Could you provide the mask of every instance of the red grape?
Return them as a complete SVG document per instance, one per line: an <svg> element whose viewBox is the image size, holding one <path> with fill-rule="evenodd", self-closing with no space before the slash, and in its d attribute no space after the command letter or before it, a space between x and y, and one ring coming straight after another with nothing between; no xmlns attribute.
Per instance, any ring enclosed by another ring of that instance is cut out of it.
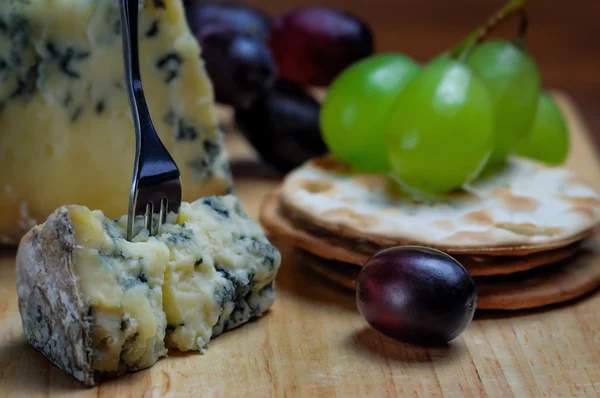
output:
<svg viewBox="0 0 600 398"><path fill-rule="evenodd" d="M358 277L356 299L359 310L369 324L382 333L396 339L412 343L429 344L445 343L455 338L464 331L474 316L477 298L475 283L464 267L451 256L433 249L406 246L387 249L377 254L368 261Z"/></svg>
<svg viewBox="0 0 600 398"><path fill-rule="evenodd" d="M319 86L326 86L344 69L351 64L373 53L373 36L369 27L355 16L341 11L323 7L307 7L295 9L283 14L274 21L269 40L270 46L282 77L300 84Z"/></svg>
<svg viewBox="0 0 600 398"><path fill-rule="evenodd" d="M204 29L198 36L202 49L202 55L205 62L206 68L214 87L216 101L221 103L239 107L248 107L260 95L270 88L276 79L277 70L268 48L262 39L230 30L226 28L213 27Z"/></svg>
<svg viewBox="0 0 600 398"><path fill-rule="evenodd" d="M262 157L266 161L281 171L288 171L296 167L313 157L324 154L327 149L321 137L319 121L320 104L301 87L289 82L278 80L272 89L262 96L247 109L236 109L235 119L239 129Z"/></svg>

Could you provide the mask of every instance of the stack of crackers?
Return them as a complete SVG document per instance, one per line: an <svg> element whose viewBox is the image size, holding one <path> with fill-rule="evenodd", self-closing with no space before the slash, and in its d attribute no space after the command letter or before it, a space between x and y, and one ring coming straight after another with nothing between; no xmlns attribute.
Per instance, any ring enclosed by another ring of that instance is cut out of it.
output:
<svg viewBox="0 0 600 398"><path fill-rule="evenodd" d="M600 286L600 237L595 230L600 222L600 195L591 185L569 170L561 167L549 167L520 158L512 158L503 170L481 179L462 190L433 199L417 201L402 194L392 180L382 175L356 174L346 165L329 156L310 161L289 174L281 186L267 198L261 212L261 221L270 233L311 254L306 261L307 265L331 280L352 289L360 269L374 254L389 247L409 245L427 246L441 250L455 257L474 277L479 293L478 308L511 310L537 307L570 300L590 292Z"/></svg>

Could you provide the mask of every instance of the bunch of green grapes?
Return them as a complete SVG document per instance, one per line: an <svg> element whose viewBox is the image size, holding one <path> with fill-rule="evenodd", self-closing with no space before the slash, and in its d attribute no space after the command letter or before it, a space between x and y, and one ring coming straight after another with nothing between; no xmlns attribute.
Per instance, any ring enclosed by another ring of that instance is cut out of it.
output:
<svg viewBox="0 0 600 398"><path fill-rule="evenodd" d="M482 171L499 169L513 153L555 164L563 162L568 151L568 132L560 111L550 96L540 91L540 74L534 60L523 48L526 18L522 18L519 39L513 42L503 40L483 41L494 26L513 15L525 15L524 0L510 0L488 23L477 29L454 49L421 66L408 57L398 54L372 56L346 69L333 83L321 111L321 128L325 142L335 156L348 163L358 172L388 173L406 192L415 196L429 196L458 189L479 176Z"/></svg>

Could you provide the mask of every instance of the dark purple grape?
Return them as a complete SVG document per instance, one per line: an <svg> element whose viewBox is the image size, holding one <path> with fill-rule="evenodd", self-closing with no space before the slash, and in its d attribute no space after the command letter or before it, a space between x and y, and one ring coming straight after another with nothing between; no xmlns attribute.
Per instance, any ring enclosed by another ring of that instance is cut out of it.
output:
<svg viewBox="0 0 600 398"><path fill-rule="evenodd" d="M264 41L259 38L241 34L236 31L216 28L212 29L206 29L198 36L202 49L202 53L206 68L214 87L216 101L221 103L239 107L248 107L261 94L270 88L276 78L277 72L276 66Z"/></svg>
<svg viewBox="0 0 600 398"><path fill-rule="evenodd" d="M371 258L358 276L356 301L360 312L370 325L382 333L396 339L412 343L427 344L438 344L451 341L464 331L474 316L477 299L476 286L471 276L461 264L449 255L433 249L406 246L391 248L380 252Z"/></svg>
<svg viewBox="0 0 600 398"><path fill-rule="evenodd" d="M347 13L324 7L307 7L295 9L283 14L274 21L269 40L270 46L282 77L304 85L327 86L345 68L356 61L368 56L373 53L373 36L369 27L357 17Z"/></svg>
<svg viewBox="0 0 600 398"><path fill-rule="evenodd" d="M192 31L197 34L206 28L217 27L236 31L243 34L260 38L265 40L270 30L272 21L270 16L255 8L245 5L219 2L215 3L208 3L203 0L185 0L185 7L188 23Z"/></svg>
<svg viewBox="0 0 600 398"><path fill-rule="evenodd" d="M320 104L301 87L289 82L278 80L274 87L259 99L248 109L237 109L235 115L236 122L241 132L249 141L265 161L281 171L288 171L300 165L309 159L326 153L327 149L321 137L319 121Z"/></svg>

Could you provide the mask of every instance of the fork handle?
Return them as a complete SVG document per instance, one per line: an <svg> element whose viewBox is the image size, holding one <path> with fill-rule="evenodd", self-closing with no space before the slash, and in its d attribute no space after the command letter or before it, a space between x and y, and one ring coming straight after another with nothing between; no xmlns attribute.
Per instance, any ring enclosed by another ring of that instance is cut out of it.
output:
<svg viewBox="0 0 600 398"><path fill-rule="evenodd" d="M146 152L152 152L153 148L163 147L162 143L157 135L153 126L143 90L140 68L139 57L138 32L138 24L139 0L120 0L122 37L123 43L123 52L125 68L125 82L128 93L136 137L136 164L138 164L138 157L140 153Z"/></svg>

